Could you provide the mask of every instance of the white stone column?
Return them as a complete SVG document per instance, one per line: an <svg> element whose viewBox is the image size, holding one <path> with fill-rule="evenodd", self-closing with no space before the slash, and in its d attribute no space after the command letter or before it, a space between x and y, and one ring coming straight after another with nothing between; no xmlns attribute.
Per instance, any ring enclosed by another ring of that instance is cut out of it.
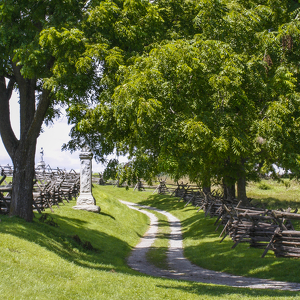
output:
<svg viewBox="0 0 300 300"><path fill-rule="evenodd" d="M81 167L80 170L80 194L78 198L77 199L77 205L73 207L74 209L85 210L99 213L100 211L100 207L96 206L96 202L92 194L92 161L93 155L88 147L84 147L79 155Z"/></svg>

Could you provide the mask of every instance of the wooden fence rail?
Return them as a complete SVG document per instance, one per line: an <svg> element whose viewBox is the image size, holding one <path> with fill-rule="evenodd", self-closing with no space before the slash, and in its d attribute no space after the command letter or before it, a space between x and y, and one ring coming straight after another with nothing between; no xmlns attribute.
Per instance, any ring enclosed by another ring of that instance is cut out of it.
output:
<svg viewBox="0 0 300 300"><path fill-rule="evenodd" d="M72 199L76 199L79 193L80 187L80 175L73 170L69 172L58 168L53 170L49 167L42 172L37 170L33 187L33 209L36 209L40 214L45 208L49 208L53 211L52 207L55 205L59 207L59 204L64 204ZM1 166L0 191L0 213L9 213L12 190L12 184L5 181L6 177L12 175L12 168L3 168Z"/></svg>
<svg viewBox="0 0 300 300"><path fill-rule="evenodd" d="M195 187L191 188L188 184L178 184L177 188L173 191L172 196L178 197L179 201L186 201L185 206L192 205L199 208L198 211L202 210L205 212L205 216L216 217L215 225L217 230L221 226L223 227L220 236L222 242L226 236L230 237L234 243L232 248L237 247L239 243L247 243L252 247L264 249L263 258L269 250L272 250L276 256L291 257L300 257L300 231L296 231L293 226L292 220L300 220L300 214L297 214L297 209L293 212L289 209L285 211L281 210L269 210L252 206L246 207L242 207L240 202L235 199L225 199L223 194L217 191L210 193L205 193L200 189Z"/></svg>

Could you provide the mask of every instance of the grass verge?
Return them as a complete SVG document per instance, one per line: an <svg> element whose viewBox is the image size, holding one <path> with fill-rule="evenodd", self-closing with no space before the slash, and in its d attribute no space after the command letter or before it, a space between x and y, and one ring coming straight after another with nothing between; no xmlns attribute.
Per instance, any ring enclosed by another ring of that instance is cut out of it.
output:
<svg viewBox="0 0 300 300"><path fill-rule="evenodd" d="M155 214L158 219L158 230L157 237L155 241L152 245L150 249L146 254L146 257L148 261L159 268L166 269L168 269L167 256L167 252L169 244L169 239L170 229L167 217L162 214L159 213L152 210L150 212L154 214Z"/></svg>

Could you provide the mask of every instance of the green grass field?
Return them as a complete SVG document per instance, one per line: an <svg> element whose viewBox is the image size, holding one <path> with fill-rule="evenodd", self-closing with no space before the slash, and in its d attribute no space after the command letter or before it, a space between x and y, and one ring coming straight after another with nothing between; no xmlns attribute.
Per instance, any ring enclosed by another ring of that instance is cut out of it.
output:
<svg viewBox="0 0 300 300"><path fill-rule="evenodd" d="M283 182L279 182L272 180L263 180L258 183L254 183L250 182L247 187L247 193L248 197L253 198L253 201L258 202L271 209L286 208L291 207L292 209L299 208L300 210L300 183L294 180L290 180L284 179Z"/></svg>
<svg viewBox="0 0 300 300"><path fill-rule="evenodd" d="M232 243L229 239L220 244L218 234L214 232L213 219L205 218L202 213L196 213L195 208L190 206L183 208L184 204L168 196L153 195L149 192L135 192L131 189L118 188L110 186L95 186L93 192L101 211L100 215L71 209L75 202L54 209L54 214L48 208L43 214L48 214L43 223L37 213L33 223L28 223L16 217L0 216L0 294L1 299L241 299L300 299L300 293L269 290L238 289L229 287L156 278L137 273L126 266L126 258L147 229L149 221L145 215L129 209L117 200L120 199L154 206L171 212L182 221L184 235L185 255L198 264L204 267L243 275L300 282L298 271L300 262L296 259L276 259L271 252L264 259L260 258L261 250L248 249L246 245L240 245L234 250L230 249ZM162 216L158 216L160 220L160 233L162 240L157 242L158 253L152 253L149 258L155 261L164 260L164 253L168 229Z"/></svg>

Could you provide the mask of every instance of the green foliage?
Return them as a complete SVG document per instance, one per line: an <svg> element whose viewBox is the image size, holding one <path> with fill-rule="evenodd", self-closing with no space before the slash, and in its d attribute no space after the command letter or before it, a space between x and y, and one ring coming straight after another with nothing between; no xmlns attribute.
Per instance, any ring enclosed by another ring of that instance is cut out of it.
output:
<svg viewBox="0 0 300 300"><path fill-rule="evenodd" d="M137 155L136 146L143 147L149 150L149 156L159 153L162 157L159 161L163 161L171 156L176 161L183 159L184 169L185 174L192 174L191 166L188 162L189 152L192 156L197 155L198 159L202 159L204 164L213 164L208 160L213 158L214 164L218 161L222 162L229 157L233 162L253 151L253 147L251 143L245 133L245 128L251 129L253 118L256 112L255 104L246 97L241 75L246 77L250 70L238 58L230 47L222 42L206 41L197 38L192 43L188 41L177 41L152 50L149 54L137 59L134 66L121 70L121 78L125 78L120 86L115 89L113 105L116 107L115 114L117 125L125 122L131 130L131 138L127 141L131 155ZM175 170L164 169L173 175ZM242 105L245 112L241 111L240 106ZM210 150L210 158L206 152Z"/></svg>
<svg viewBox="0 0 300 300"><path fill-rule="evenodd" d="M83 30L88 11L93 5L92 1L76 0L57 1L41 0L36 1L30 0L21 1L9 0L0 2L0 121L0 133L5 147L12 160L15 169L11 208L10 214L20 216L32 222L32 186L36 140L40 134L43 122L50 123L60 114L60 107L65 104L90 103L93 99L92 95L99 86L98 62L94 54L90 50L90 41L88 37L88 33ZM20 138L17 138L11 126L9 103L13 89L18 89L20 97ZM23 174L19 175L22 169L28 170ZM105 49L105 41L100 45Z"/></svg>
<svg viewBox="0 0 300 300"><path fill-rule="evenodd" d="M103 173L103 179L106 180L113 179L117 179L117 168L119 164L118 160L114 159L113 159L109 161L106 167L106 168Z"/></svg>
<svg viewBox="0 0 300 300"><path fill-rule="evenodd" d="M268 190L272 188L268 185L269 184L264 183L260 183L258 186L259 189L264 190Z"/></svg>
<svg viewBox="0 0 300 300"><path fill-rule="evenodd" d="M195 183L209 185L211 180L233 184L240 177L255 179L261 171L273 171L273 163L283 168L292 170L295 175L300 174L298 151L299 145L297 136L299 113L298 99L299 21L295 4L290 1L221 1L217 0L197 1L169 1L159 0L154 2L142 1L109 1L91 2L84 20L79 28L74 29L69 26L49 27L40 38L40 42L55 56L58 51L68 53L65 57L58 54L59 64L53 69L56 75L48 80L49 86L64 86L70 76L75 72L74 84L69 82L67 91L56 89L67 98L77 90L89 90L92 98L98 102L91 106L74 103L68 108L69 122L75 125L71 133L72 139L64 148L75 149L87 143L92 147L97 160L104 162L106 156L117 149L117 154L127 154L133 161L124 167L119 179L136 182L141 177L148 179L161 172L168 172L175 180L186 175ZM83 79L85 75L97 71L101 73L101 82L96 75L90 85Z"/></svg>

